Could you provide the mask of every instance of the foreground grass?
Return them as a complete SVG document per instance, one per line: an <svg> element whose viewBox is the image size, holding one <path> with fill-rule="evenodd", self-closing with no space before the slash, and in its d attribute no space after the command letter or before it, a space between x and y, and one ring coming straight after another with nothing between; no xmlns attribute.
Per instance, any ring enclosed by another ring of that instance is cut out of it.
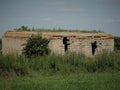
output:
<svg viewBox="0 0 120 90"><path fill-rule="evenodd" d="M103 72L107 72L116 71L116 72L120 71L120 53L118 52L104 52L94 57L86 57L85 55L81 54L71 53L67 53L64 55L50 55L38 57L26 58L23 56L16 56L14 57L10 55L6 56L4 56L0 55L0 76L4 76L6 77L13 76L14 74L18 76L23 76L29 74L31 74L30 70L36 71L40 71L41 73L52 74L56 73L58 74L62 74L77 73L75 74L84 73L88 73Z"/></svg>
<svg viewBox="0 0 120 90"><path fill-rule="evenodd" d="M27 77L29 76L21 77L13 77L8 79L2 78L0 78L0 90L120 90L120 72L114 73L84 73L76 75L77 74L63 75L53 75L49 76L45 75L41 75L41 73L37 73L39 72L32 74L34 75Z"/></svg>
<svg viewBox="0 0 120 90"><path fill-rule="evenodd" d="M82 54L68 53L64 55L51 55L40 57L26 58L22 56L16 56L14 57L10 55L6 56L4 56L0 55L0 90L119 90L120 88L120 52L105 52L93 57L87 57Z"/></svg>

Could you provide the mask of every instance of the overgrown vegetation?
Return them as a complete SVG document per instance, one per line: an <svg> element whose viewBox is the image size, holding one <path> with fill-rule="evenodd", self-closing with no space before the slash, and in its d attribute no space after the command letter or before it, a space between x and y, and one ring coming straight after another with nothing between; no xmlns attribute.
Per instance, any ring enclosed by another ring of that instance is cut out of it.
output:
<svg viewBox="0 0 120 90"><path fill-rule="evenodd" d="M48 72L49 71L54 72L52 73L57 73L68 74L72 72L73 73L90 72L104 72L115 71L119 71L120 69L120 56L114 52L108 53L109 52L105 52L101 54L100 54L93 58L87 57L82 54L68 53L64 55L60 56L62 55L54 55L43 57L38 57L30 60L30 67L35 70L41 70L39 71L43 70Z"/></svg>
<svg viewBox="0 0 120 90"><path fill-rule="evenodd" d="M2 39L0 37L0 51L2 48Z"/></svg>
<svg viewBox="0 0 120 90"><path fill-rule="evenodd" d="M42 38L41 35L36 35L38 36L33 36L28 39L26 45L25 43L25 47L23 49L23 53L26 57L30 57L28 58L35 56L33 57L38 56L48 55L50 52L50 50L48 46L49 40L45 38Z"/></svg>
<svg viewBox="0 0 120 90"><path fill-rule="evenodd" d="M13 29L16 31L31 31L31 29L30 29L26 26L22 25L24 26L22 26L19 28Z"/></svg>
<svg viewBox="0 0 120 90"><path fill-rule="evenodd" d="M0 37L0 56L2 53L2 39Z"/></svg>
<svg viewBox="0 0 120 90"><path fill-rule="evenodd" d="M29 64L27 59L21 56L12 56L10 55L6 56L0 55L0 76L8 77L12 75L16 75L19 76L23 75L27 75L29 71L28 68L29 68L28 65Z"/></svg>
<svg viewBox="0 0 120 90"><path fill-rule="evenodd" d="M13 29L16 31L29 31L42 32L77 32L90 33L104 33L104 31L98 30L81 30L77 29L75 30L67 29L57 28L59 29L52 28L54 29L45 29L41 28L43 29L39 28L35 28L33 27L32 29L27 27L28 26L23 26L25 25L21 26L20 28Z"/></svg>
<svg viewBox="0 0 120 90"><path fill-rule="evenodd" d="M115 46L115 50L120 50L120 37L116 36L114 38Z"/></svg>
<svg viewBox="0 0 120 90"><path fill-rule="evenodd" d="M64 74L76 73L77 74L84 72L84 73L93 72L107 72L116 71L120 71L120 51L119 53L113 52L105 52L101 54L100 54L95 57L87 57L82 54L68 53L67 53L64 55L50 55L37 57L31 58L25 58L22 56L12 57L14 56L0 56L0 75L2 75L14 72L14 74L19 75L25 75L29 73L30 75L30 70L35 71L40 71L41 73L52 74L57 74L57 73L65 75Z"/></svg>

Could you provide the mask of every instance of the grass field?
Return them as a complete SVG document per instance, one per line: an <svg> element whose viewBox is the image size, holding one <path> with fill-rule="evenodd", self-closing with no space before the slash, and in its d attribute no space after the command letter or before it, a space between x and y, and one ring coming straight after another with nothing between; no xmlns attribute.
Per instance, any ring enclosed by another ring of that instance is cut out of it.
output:
<svg viewBox="0 0 120 90"><path fill-rule="evenodd" d="M13 77L6 79L8 78L0 78L0 90L120 90L120 72L114 73L82 73L78 75L74 74L66 75L48 75L50 76L44 75L40 75L42 74L38 72L36 73L35 71L34 75L27 77L29 76L19 77Z"/></svg>
<svg viewBox="0 0 120 90"><path fill-rule="evenodd" d="M120 52L104 52L94 57L87 57L82 54L68 53L64 55L52 55L44 56L40 57L26 58L23 56L12 56L10 55L6 56L0 55L0 90L120 90Z"/></svg>

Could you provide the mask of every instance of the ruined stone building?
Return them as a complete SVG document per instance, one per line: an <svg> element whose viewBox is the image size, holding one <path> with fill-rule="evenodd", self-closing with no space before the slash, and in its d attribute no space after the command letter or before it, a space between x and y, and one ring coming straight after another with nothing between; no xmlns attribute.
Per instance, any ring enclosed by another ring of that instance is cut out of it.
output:
<svg viewBox="0 0 120 90"><path fill-rule="evenodd" d="M67 51L73 52L82 53L88 56L91 56L98 53L99 52L103 50L113 51L114 49L114 39L112 35L111 34L103 33L90 33L74 32L41 32L42 37L44 38L48 38L50 39L49 46L50 50L51 48L51 53L59 54L63 54ZM26 31L20 32L10 31L6 31L8 32L5 32L2 38L2 52L4 55L9 54L22 54L23 44L25 44L27 39L33 35L38 35L39 32L30 32Z"/></svg>

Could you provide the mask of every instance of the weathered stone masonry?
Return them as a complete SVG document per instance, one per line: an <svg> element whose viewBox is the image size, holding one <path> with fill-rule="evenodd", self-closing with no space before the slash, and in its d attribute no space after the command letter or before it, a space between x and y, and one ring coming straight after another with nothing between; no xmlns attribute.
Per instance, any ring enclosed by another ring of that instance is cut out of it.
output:
<svg viewBox="0 0 120 90"><path fill-rule="evenodd" d="M60 54L64 54L66 50L72 52L82 53L88 56L92 56L92 54L96 54L101 51L104 50L113 51L114 49L114 39L112 35L111 34L101 33L88 33L72 32L42 32L41 34L43 38L48 38L50 39L49 48L51 49L51 53ZM25 44L27 39L32 35L36 35L39 33L37 32L23 32L7 31L9 32L5 32L2 38L2 51L3 55L10 54L22 54L23 44ZM68 44L64 44L64 38L67 38L66 43Z"/></svg>

